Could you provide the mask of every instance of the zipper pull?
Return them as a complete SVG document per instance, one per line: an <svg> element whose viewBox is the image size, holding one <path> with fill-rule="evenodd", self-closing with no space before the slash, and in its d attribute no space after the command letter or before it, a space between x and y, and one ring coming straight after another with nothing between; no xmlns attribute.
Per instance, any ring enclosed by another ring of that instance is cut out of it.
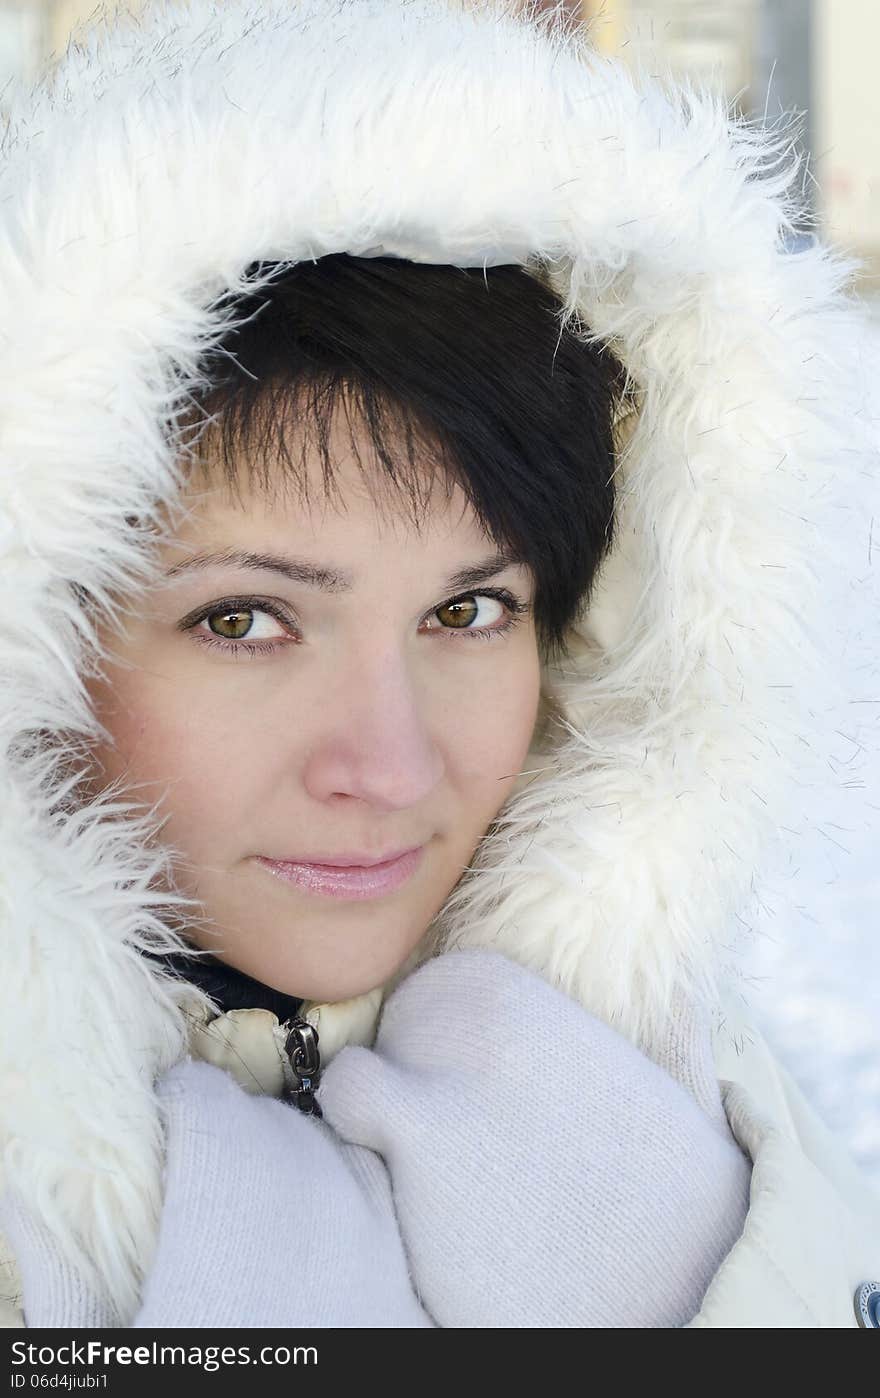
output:
<svg viewBox="0 0 880 1398"><path fill-rule="evenodd" d="M288 1090L287 1095L303 1113L321 1118L323 1114L315 1095L320 1081L320 1060L317 1031L305 1018L297 1017L288 1022L290 1029L285 1041L285 1050L298 1085Z"/></svg>

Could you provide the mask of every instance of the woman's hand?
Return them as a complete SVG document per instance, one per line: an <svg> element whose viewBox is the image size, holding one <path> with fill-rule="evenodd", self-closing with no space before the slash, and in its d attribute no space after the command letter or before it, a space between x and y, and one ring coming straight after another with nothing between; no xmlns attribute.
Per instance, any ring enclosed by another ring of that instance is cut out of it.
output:
<svg viewBox="0 0 880 1398"><path fill-rule="evenodd" d="M319 1095L325 1118L345 1139L379 1152L389 1165L400 1226L423 1302L441 1327L677 1327L693 1318L714 1273L741 1232L748 1205L750 1166L727 1129L712 1067L708 1028L695 1034L693 1017L683 1025L672 1055L679 1070L705 1094L710 1080L717 1100L699 1106L692 1095L612 1029L538 976L494 951L452 951L423 965L398 986L385 1005L374 1050L346 1046L326 1068Z"/></svg>
<svg viewBox="0 0 880 1398"><path fill-rule="evenodd" d="M157 1248L133 1328L282 1327L424 1328L433 1326L415 1296L397 1227L386 1167L370 1150L342 1143L324 1122L276 1099L250 1095L220 1068L190 1061L175 1066L157 1085L166 1115L167 1143L165 1191ZM27 1326L70 1327L120 1324L111 1307L60 1256L52 1236L7 1195L2 1218L21 1268Z"/></svg>

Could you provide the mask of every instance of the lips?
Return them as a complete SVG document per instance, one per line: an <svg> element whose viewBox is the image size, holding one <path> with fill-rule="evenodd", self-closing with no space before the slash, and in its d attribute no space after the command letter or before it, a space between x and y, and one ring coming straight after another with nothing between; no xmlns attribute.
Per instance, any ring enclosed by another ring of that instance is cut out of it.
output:
<svg viewBox="0 0 880 1398"><path fill-rule="evenodd" d="M380 865L392 863L404 855L414 851L419 846L409 846L382 855L372 856L367 854L351 853L328 856L310 856L298 855L272 858L271 862L275 863L333 869L338 868L372 868Z"/></svg>
<svg viewBox="0 0 880 1398"><path fill-rule="evenodd" d="M371 864L338 862L342 857L349 858L353 856L335 856L336 863L296 860L277 861L257 855L256 862L273 876L310 894L353 900L378 897L395 892L413 875L422 862L425 846L418 846L402 852L395 857L373 860ZM356 855L359 861L370 856Z"/></svg>

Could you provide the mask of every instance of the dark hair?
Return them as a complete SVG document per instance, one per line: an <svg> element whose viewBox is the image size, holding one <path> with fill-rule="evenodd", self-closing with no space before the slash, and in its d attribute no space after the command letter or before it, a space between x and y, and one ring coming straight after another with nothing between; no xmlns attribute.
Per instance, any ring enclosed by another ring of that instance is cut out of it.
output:
<svg viewBox="0 0 880 1398"><path fill-rule="evenodd" d="M218 441L226 481L233 492L243 465L250 485L257 476L268 491L278 461L306 498L305 450L315 434L327 494L333 489L334 471L328 444L331 414L341 398L351 425L353 405L390 483L409 496L415 520L440 463L447 488L458 482L487 535L534 572L536 633L544 658L565 656L565 631L588 600L599 565L612 543L614 524L614 408L624 386L623 368L606 347L587 343L581 330L563 324L561 302L535 276L516 265L469 269L391 258L336 254L281 267L267 288L234 297L234 321L203 359L206 388L194 398L203 433ZM291 426L303 442L298 464L290 458ZM246 272L265 277L269 263L254 263Z"/></svg>

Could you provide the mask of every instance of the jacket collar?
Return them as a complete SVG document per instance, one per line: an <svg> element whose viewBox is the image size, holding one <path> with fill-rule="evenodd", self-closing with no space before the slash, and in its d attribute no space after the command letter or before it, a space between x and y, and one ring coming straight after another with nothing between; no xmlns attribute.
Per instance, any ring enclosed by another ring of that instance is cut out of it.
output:
<svg viewBox="0 0 880 1398"><path fill-rule="evenodd" d="M344 1002L316 1002L293 997L269 987L213 956L193 957L182 953L146 954L185 982L183 1010L188 1023L188 1053L226 1070L248 1091L281 1098L295 1084L286 1045L289 1029L296 1018L305 1019L317 1032L321 1067L326 1066L344 1044L372 1044L384 988ZM193 993L197 988L212 998L215 1010Z"/></svg>
<svg viewBox="0 0 880 1398"><path fill-rule="evenodd" d="M248 1091L276 1097L285 1096L295 1084L286 1044L291 1019L280 1020L278 1014L266 1008L233 1008L212 1016L200 1003L191 1002L184 1007L189 1018L188 1049L193 1056L225 1069ZM346 1002L324 1003L303 1002L297 1013L317 1030L321 1069L325 1067L345 1044L372 1045L384 992L380 989Z"/></svg>

